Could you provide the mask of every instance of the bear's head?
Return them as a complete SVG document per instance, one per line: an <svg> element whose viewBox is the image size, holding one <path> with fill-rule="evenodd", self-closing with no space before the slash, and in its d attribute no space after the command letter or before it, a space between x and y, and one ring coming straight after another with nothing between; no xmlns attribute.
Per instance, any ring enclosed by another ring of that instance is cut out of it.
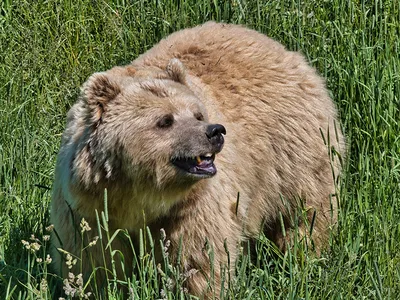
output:
<svg viewBox="0 0 400 300"><path fill-rule="evenodd" d="M64 144L74 144L75 152L71 161L72 176L76 182L87 188L115 181L122 181L129 185L152 186L158 190L186 188L201 179L211 177L217 173L214 163L215 155L223 149L225 129L221 124L211 124L208 119L206 108L189 86L183 65L178 59L172 59L165 70L150 68L136 71L131 67L116 67L106 72L93 74L83 86L80 100L70 111L68 119L67 132L64 136ZM70 140L65 140L66 135Z"/></svg>

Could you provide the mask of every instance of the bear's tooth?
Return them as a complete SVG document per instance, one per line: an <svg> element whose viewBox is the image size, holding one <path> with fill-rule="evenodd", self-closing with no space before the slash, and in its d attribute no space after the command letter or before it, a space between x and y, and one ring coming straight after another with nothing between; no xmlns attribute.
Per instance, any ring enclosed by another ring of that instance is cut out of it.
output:
<svg viewBox="0 0 400 300"><path fill-rule="evenodd" d="M196 156L196 160L198 164L200 164L202 160L201 160L200 156Z"/></svg>
<svg viewBox="0 0 400 300"><path fill-rule="evenodd" d="M204 155L206 158L211 158L213 154L212 153L208 153Z"/></svg>

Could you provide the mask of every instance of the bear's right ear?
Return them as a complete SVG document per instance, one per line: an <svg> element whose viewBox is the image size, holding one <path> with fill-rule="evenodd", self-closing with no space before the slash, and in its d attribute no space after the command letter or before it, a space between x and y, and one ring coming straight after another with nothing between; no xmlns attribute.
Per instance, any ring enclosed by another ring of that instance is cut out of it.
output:
<svg viewBox="0 0 400 300"><path fill-rule="evenodd" d="M186 73L185 68L183 64L179 59L175 58L174 58L169 61L169 62L166 68L166 71L170 78L175 81L184 84L186 84Z"/></svg>
<svg viewBox="0 0 400 300"><path fill-rule="evenodd" d="M86 101L91 113L91 119L93 123L96 123L102 120L101 119L103 114L107 109L109 102L113 100L121 91L119 84L110 78L105 72L102 73L96 73L91 76L82 87L82 93L84 101Z"/></svg>

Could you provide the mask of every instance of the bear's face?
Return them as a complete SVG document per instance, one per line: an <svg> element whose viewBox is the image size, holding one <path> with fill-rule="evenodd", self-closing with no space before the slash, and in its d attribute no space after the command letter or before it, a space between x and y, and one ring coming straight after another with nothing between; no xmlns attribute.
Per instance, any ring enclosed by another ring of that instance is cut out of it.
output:
<svg viewBox="0 0 400 300"><path fill-rule="evenodd" d="M214 163L215 155L223 149L225 129L222 125L209 123L206 109L201 101L184 83L180 74L169 73L165 78L161 78L134 76L115 76L115 69L110 71L93 75L84 86L83 98L86 102L90 112L89 127L92 131L88 140L88 146L93 163L97 165L96 169L101 170L106 178L120 177L129 178L133 182L140 182L145 181L160 189L185 187L201 179L211 177L216 174L216 168Z"/></svg>

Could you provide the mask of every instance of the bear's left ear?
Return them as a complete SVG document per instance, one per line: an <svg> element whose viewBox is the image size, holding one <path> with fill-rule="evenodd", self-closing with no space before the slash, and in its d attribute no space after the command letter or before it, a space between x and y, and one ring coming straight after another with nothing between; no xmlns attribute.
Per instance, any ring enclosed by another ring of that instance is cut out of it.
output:
<svg viewBox="0 0 400 300"><path fill-rule="evenodd" d="M103 72L104 73L95 73L87 80L83 86L82 91L83 98L86 102L90 110L91 114L91 118L94 123L100 121L104 112L107 108L109 102L116 98L116 97L121 91L119 84L110 78L107 73Z"/></svg>
<svg viewBox="0 0 400 300"><path fill-rule="evenodd" d="M175 58L174 58L169 61L169 62L166 68L166 71L170 78L175 81L180 83L185 84L187 83L186 78L186 73L185 68L183 64L179 59Z"/></svg>

